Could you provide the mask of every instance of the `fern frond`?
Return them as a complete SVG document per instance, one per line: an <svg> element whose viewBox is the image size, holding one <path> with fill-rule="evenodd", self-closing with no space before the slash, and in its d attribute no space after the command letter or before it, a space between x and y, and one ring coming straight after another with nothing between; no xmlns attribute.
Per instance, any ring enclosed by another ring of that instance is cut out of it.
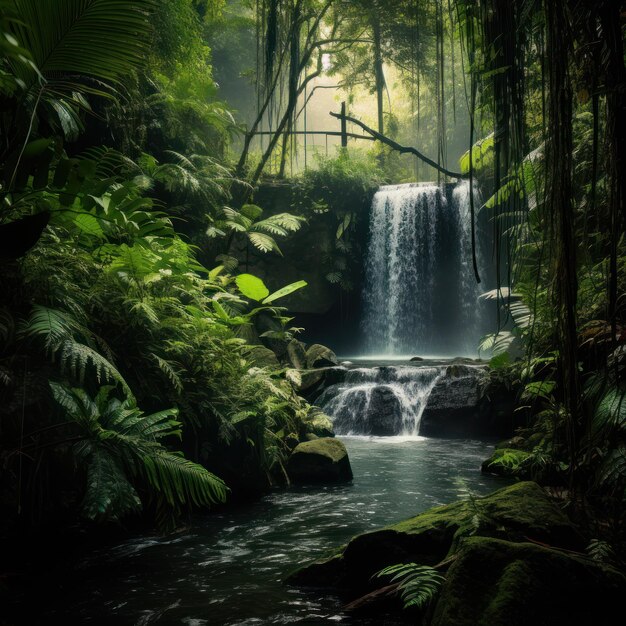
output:
<svg viewBox="0 0 626 626"><path fill-rule="evenodd" d="M377 577L392 576L391 583L397 582L400 593L405 609L414 606L422 610L430 604L437 595L444 579L434 568L413 563L392 565L379 571L376 575Z"/></svg>
<svg viewBox="0 0 626 626"><path fill-rule="evenodd" d="M134 488L126 478L123 471L119 466L108 450L96 448L92 453L87 470L86 490L81 506L83 515L88 519L102 521L117 521L127 514L141 510L141 502Z"/></svg>
<svg viewBox="0 0 626 626"><path fill-rule="evenodd" d="M222 480L201 466L186 459L180 454L167 451L163 447L155 448L151 455L145 455L142 459L146 476L151 486L162 494L170 506L176 506L180 503L192 503L198 506L207 506L225 501L228 489Z"/></svg>

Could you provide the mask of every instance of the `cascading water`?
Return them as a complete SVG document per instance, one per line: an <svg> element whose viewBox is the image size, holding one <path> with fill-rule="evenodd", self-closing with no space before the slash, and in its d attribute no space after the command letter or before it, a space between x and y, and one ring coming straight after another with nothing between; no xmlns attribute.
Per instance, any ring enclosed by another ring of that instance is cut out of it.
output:
<svg viewBox="0 0 626 626"><path fill-rule="evenodd" d="M468 182L461 182L450 192L447 187L433 184L409 184L382 187L375 195L371 210L369 243L366 259L363 325L365 353L383 355L433 354L454 356L474 354L481 334L480 321L479 291L473 273L471 255L470 187Z"/></svg>
<svg viewBox="0 0 626 626"><path fill-rule="evenodd" d="M372 368L359 368L348 371L343 382L331 386L315 401L333 420L333 427L338 434L347 435L370 435L387 436L392 435L415 436L419 435L420 421L429 396L436 383L445 374L445 368L437 367L417 367L407 366L395 367L384 366Z"/></svg>

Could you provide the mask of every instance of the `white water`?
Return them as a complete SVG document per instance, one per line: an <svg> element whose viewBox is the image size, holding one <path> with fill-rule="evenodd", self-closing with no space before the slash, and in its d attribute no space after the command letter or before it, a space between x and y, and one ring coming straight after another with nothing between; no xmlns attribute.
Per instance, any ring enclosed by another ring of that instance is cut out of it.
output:
<svg viewBox="0 0 626 626"><path fill-rule="evenodd" d="M446 367L427 367L395 366L391 367L359 368L348 371L343 382L333 385L326 389L316 402L333 420L333 427L338 435L381 435L407 437L418 437L421 418L431 392L437 382L446 371Z"/></svg>
<svg viewBox="0 0 626 626"><path fill-rule="evenodd" d="M371 209L369 243L366 258L363 324L365 354L391 355L406 354L420 355L433 354L456 356L475 354L481 333L479 291L473 272L471 253L470 184L466 181L458 184L449 195L444 187L433 184L409 184L382 187L375 195Z"/></svg>

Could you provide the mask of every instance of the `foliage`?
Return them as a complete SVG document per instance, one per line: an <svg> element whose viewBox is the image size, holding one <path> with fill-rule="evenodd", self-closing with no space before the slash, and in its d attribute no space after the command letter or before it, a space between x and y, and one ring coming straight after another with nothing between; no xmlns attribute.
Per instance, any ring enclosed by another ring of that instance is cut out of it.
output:
<svg viewBox="0 0 626 626"><path fill-rule="evenodd" d="M438 594L439 590L445 578L434 568L414 563L408 563L389 566L377 572L376 577L392 576L391 583L398 583L398 587L405 609L413 607L423 610L431 604Z"/></svg>
<svg viewBox="0 0 626 626"><path fill-rule="evenodd" d="M225 501L227 490L223 482L202 467L185 459L179 454L168 451L160 440L181 436L180 423L175 418L177 411L167 410L146 416L136 406L131 396L122 401L110 396L112 387L102 387L93 400L82 388L70 389L57 383L51 383L54 400L64 412L65 418L75 422L82 434L71 444L72 453L87 474L85 495L81 506L84 516L94 520L116 520L138 509L141 505L135 484L138 480L158 500L157 507L162 517L166 507L177 513L185 503L203 506Z"/></svg>
<svg viewBox="0 0 626 626"><path fill-rule="evenodd" d="M12 129L0 158L3 226L23 229L24 246L12 248L0 274L4 297L0 315L0 398L2 403L0 456L10 484L18 486L0 494L8 523L35 523L78 513L97 522L119 521L143 510L161 530L173 529L182 513L224 501L228 490L219 473L235 488L261 489L285 477L286 437L299 433L312 408L298 396L282 370L256 367L247 337L259 342L254 326L257 315L268 315L286 336L293 332L276 300L304 286L300 280L251 305L224 264L208 271L197 259L198 250L181 236L180 215L194 223L222 215L235 178L211 147L234 129L232 115L216 98L208 61L208 48L181 72L186 49L160 32L156 56L173 51L176 58L145 61L153 25L176 21L179 34L192 22L196 26L188 34L198 44L201 22L215 18L214 3L170 3L63 0L40 7L26 1L2 6L2 26L7 54L1 68L0 85L8 99L2 113L2 127ZM302 219L286 214L259 220L259 208L229 213L233 227L216 234L224 239L243 226L266 243L299 229ZM94 140L105 118L112 136L122 137L113 149ZM154 134L142 124L153 116L164 122ZM80 136L81 150L70 149L69 139ZM158 143L157 157L145 150L152 141ZM110 46L110 33L116 33L116 46ZM192 125L198 134L180 132Z"/></svg>

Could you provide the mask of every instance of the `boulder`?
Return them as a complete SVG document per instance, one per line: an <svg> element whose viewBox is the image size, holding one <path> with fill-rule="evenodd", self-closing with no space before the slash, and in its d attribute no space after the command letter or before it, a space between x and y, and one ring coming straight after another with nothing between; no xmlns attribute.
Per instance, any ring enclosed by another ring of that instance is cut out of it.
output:
<svg viewBox="0 0 626 626"><path fill-rule="evenodd" d="M356 536L346 546L331 557L304 567L289 577L289 583L307 586L332 586L364 593L372 588L370 577L384 567L399 563L414 562L432 566L456 551L462 538L470 535L496 537L516 541L531 539L566 548L582 549L583 542L578 532L558 506L553 503L541 487L533 482L522 482L499 490L483 498L474 498L431 509L413 518L385 528Z"/></svg>
<svg viewBox="0 0 626 626"><path fill-rule="evenodd" d="M299 370L299 384L296 389L300 392L310 391L314 389L324 378L326 370L322 368L319 369Z"/></svg>
<svg viewBox="0 0 626 626"><path fill-rule="evenodd" d="M258 367L265 367L276 370L280 368L279 362L274 352L270 349L261 345L253 345L248 348L248 357L253 364Z"/></svg>
<svg viewBox="0 0 626 626"><path fill-rule="evenodd" d="M330 367L338 365L338 359L334 352L325 346L318 344L313 344L306 352L306 366L309 368Z"/></svg>
<svg viewBox="0 0 626 626"><path fill-rule="evenodd" d="M615 569L602 565L582 556L551 549L531 543L518 543L483 537L465 538L456 559L450 568L434 610L431 626L527 626L532 625L573 626L606 625L618 623L616 616L623 613L623 599L626 592L626 577Z"/></svg>
<svg viewBox="0 0 626 626"><path fill-rule="evenodd" d="M300 444L294 449L288 460L287 471L291 481L298 484L315 483L337 483L350 481L353 477L349 459L345 445L340 441L334 438L321 438L312 441L308 441Z"/></svg>
<svg viewBox="0 0 626 626"><path fill-rule="evenodd" d="M392 436L401 432L403 423L402 416L402 408L399 400L391 388L387 386L380 386L374 388L371 392L371 397L366 416L368 422L364 426L366 433L375 436Z"/></svg>
<svg viewBox="0 0 626 626"><path fill-rule="evenodd" d="M289 362L293 368L300 369L306 369L306 354L303 343L295 339L292 339L287 346L287 351L286 355Z"/></svg>

